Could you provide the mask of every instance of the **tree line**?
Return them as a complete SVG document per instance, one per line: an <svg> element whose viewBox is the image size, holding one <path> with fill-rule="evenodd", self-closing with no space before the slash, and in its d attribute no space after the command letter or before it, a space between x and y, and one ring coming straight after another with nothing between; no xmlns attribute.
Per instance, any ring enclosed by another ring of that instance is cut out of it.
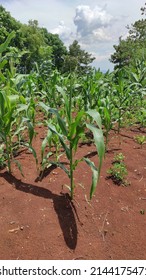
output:
<svg viewBox="0 0 146 280"><path fill-rule="evenodd" d="M9 12L1 5L0 8L0 44L4 43L10 32L15 31L15 35L11 42L11 46L7 50L6 55L9 60L14 63L19 73L29 73L36 70L36 69L45 75L47 75L49 71L56 69L62 73L66 73L75 72L80 75L89 73L92 68L91 64L95 58L90 54L84 50L82 50L77 40L76 40L67 48L59 37L59 35L50 33L45 27L39 27L39 24L37 20L29 20L28 24L23 24L13 18ZM110 60L114 65L116 70L126 66L134 66L137 60L144 62L146 59L146 19L144 18L146 14L146 4L141 9L141 14L142 18L130 26L127 26L128 32L127 39L119 38L119 44L114 46L114 53L111 55Z"/></svg>
<svg viewBox="0 0 146 280"><path fill-rule="evenodd" d="M11 46L8 51L7 56L13 56L15 59L15 63L18 64L18 69L20 73L28 73L33 70L37 67L52 69L56 69L63 73L71 71L82 72L83 74L90 70L91 68L90 64L94 59L91 54L81 49L80 44L75 40L69 47L69 51L59 37L59 35L50 33L46 28L40 27L37 20L29 20L28 24L23 24L13 18L9 12L7 12L3 6L0 6L0 45L4 42L11 31L15 31L15 36L11 42Z"/></svg>

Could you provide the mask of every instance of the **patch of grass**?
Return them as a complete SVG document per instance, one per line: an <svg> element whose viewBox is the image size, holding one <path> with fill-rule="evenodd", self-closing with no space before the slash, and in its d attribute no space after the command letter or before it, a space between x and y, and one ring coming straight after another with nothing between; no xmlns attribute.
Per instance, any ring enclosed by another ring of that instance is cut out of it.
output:
<svg viewBox="0 0 146 280"><path fill-rule="evenodd" d="M138 135L134 137L134 139L141 147L141 149L144 143L145 145L146 141L146 136L144 135Z"/></svg>
<svg viewBox="0 0 146 280"><path fill-rule="evenodd" d="M118 185L122 185L127 186L128 182L126 181L126 177L128 173L126 166L124 162L124 158L125 158L123 154L121 153L120 153L116 155L115 154L114 159L112 165L112 167L107 170L107 174L108 173L110 178L112 179L114 183Z"/></svg>

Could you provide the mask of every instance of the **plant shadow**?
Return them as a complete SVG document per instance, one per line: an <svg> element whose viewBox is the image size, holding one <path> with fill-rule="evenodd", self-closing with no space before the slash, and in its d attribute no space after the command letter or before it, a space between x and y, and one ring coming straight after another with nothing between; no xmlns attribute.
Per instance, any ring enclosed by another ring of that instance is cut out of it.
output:
<svg viewBox="0 0 146 280"><path fill-rule="evenodd" d="M35 182L43 181L41 180L45 178L45 177L49 177L48 176L51 172L57 168L57 166L55 165L51 165L50 167L43 169L45 170L40 171L40 172L39 176L35 179Z"/></svg>
<svg viewBox="0 0 146 280"><path fill-rule="evenodd" d="M56 161L56 165L55 163L52 163L50 162L51 165L49 167L45 167L44 170L41 170L38 176L35 180L35 182L37 182L42 181L45 177L49 177L48 176L53 170L57 169L58 166ZM65 162L59 162L63 165L69 165L69 163Z"/></svg>
<svg viewBox="0 0 146 280"><path fill-rule="evenodd" d="M35 185L25 183L18 179L14 176L5 171L5 172L0 174L0 177L3 177L8 183L12 185L18 190L23 192L32 194L33 195L47 199L51 199L52 200L54 205L54 209L58 217L59 222L61 229L63 233L63 236L67 246L71 249L73 250L76 248L77 242L77 236L78 234L76 220L75 215L78 218L75 206L71 200L71 199L68 193L61 193L60 195L54 194L49 190L45 188Z"/></svg>

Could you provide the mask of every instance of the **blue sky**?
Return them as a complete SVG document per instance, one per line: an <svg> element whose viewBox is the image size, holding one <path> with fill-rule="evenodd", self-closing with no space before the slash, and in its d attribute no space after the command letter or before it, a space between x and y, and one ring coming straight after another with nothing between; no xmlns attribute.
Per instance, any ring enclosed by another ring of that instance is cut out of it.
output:
<svg viewBox="0 0 146 280"><path fill-rule="evenodd" d="M60 34L59 35L61 39L67 47L76 39L80 43L81 47L90 53L96 58L94 64L98 68L102 70L112 69L113 65L109 61L110 55L114 52L113 45L118 43L119 37L122 36L126 39L127 31L126 26L141 18L140 8L144 6L145 0L78 0L34 0L0 0L0 4L4 6L11 14L16 19L23 23L27 23L30 19L34 20L34 19L38 20L40 26L46 27L49 32Z"/></svg>

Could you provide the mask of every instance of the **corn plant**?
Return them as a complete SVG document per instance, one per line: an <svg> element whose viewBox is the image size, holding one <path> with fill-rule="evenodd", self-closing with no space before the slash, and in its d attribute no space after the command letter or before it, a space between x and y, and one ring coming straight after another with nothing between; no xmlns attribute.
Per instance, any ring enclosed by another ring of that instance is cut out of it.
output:
<svg viewBox="0 0 146 280"><path fill-rule="evenodd" d="M121 123L122 125L122 119L124 115L127 110L128 104L129 106L129 101L132 97L130 95L130 88L126 78L126 70L122 69L121 69L117 71L116 70L115 75L116 76L113 87L113 92L112 101L115 107L115 109L117 112L117 120L116 120L118 124L118 133L120 133Z"/></svg>
<svg viewBox="0 0 146 280"><path fill-rule="evenodd" d="M31 146L32 140L34 133L34 129L31 121L34 114L34 109L31 103L26 106L26 101L24 97L18 93L14 85L15 76L12 80L7 80L5 76L2 72L3 67L7 64L7 60L3 60L2 53L6 50L10 40L14 37L15 33L12 32L8 37L6 41L0 46L0 56L1 60L0 65L0 74L2 81L0 91L0 142L4 145L1 151L1 161L7 162L8 170L11 173L11 162L14 161L17 165L22 174L20 163L14 159L14 150L19 147L21 138L19 133L25 129L24 122L27 122L28 133L29 135L29 140L27 140L25 144L32 152L36 159L36 154L34 150ZM20 112L24 111L24 107L27 108L27 119L24 114L24 116L20 118ZM16 142L16 137L18 137L20 141ZM20 108L21 105L21 110Z"/></svg>
<svg viewBox="0 0 146 280"><path fill-rule="evenodd" d="M86 111L89 109L87 108L94 109L97 107L98 100L103 96L104 74L99 70L97 71L92 71L82 78L81 83L82 87L81 88L82 99L80 99L81 102L79 106L80 106L80 108L84 107L85 112Z"/></svg>
<svg viewBox="0 0 146 280"><path fill-rule="evenodd" d="M1 90L0 93L0 138L2 142L3 143L5 144L6 154L6 158L8 162L8 169L10 173L11 171L11 162L13 151L13 145L12 140L13 136L12 127L15 121L15 116L16 104L19 98L19 96L7 96L4 91Z"/></svg>
<svg viewBox="0 0 146 280"><path fill-rule="evenodd" d="M135 67L132 67L131 72L130 70L131 83L131 87L137 98L137 104L135 105L138 105L136 109L137 109L137 117L142 126L145 124L146 115L145 111L145 107L146 85L146 63L145 61L137 60L135 62Z"/></svg>
<svg viewBox="0 0 146 280"><path fill-rule="evenodd" d="M113 124L112 123L112 119L111 114L112 116L112 110L113 106L112 106L110 101L109 98L110 97L105 97L107 98L101 98L98 102L98 104L99 112L102 118L102 122L104 127L105 143L105 148L107 151L108 139L109 133L112 128Z"/></svg>
<svg viewBox="0 0 146 280"><path fill-rule="evenodd" d="M51 114L55 116L56 123L55 121L53 125L48 119L48 128L51 133L57 135L59 141L61 145L65 152L67 158L69 162L69 169L67 169L65 165L60 162L55 162L49 161L50 164L55 164L64 170L68 176L70 180L70 188L69 186L70 191L71 199L73 199L75 186L74 181L74 172L77 166L81 161L85 161L90 167L92 171L92 183L90 191L90 199L91 199L95 191L97 183L99 179L102 162L105 150L104 143L103 135L101 125L101 120L100 116L98 112L94 110L82 111L84 110L78 111L74 117L72 113L73 109L72 102L73 91L75 86L70 80L69 94L63 89L59 91L61 92L64 109L64 116L57 109L51 108L43 103L40 103L40 105L46 112ZM87 129L93 133L94 140L97 150L99 158L99 164L98 169L94 163L87 158L84 157L75 161L74 157L78 147L79 140L81 139L82 135L86 133ZM42 148L44 150L44 144Z"/></svg>

